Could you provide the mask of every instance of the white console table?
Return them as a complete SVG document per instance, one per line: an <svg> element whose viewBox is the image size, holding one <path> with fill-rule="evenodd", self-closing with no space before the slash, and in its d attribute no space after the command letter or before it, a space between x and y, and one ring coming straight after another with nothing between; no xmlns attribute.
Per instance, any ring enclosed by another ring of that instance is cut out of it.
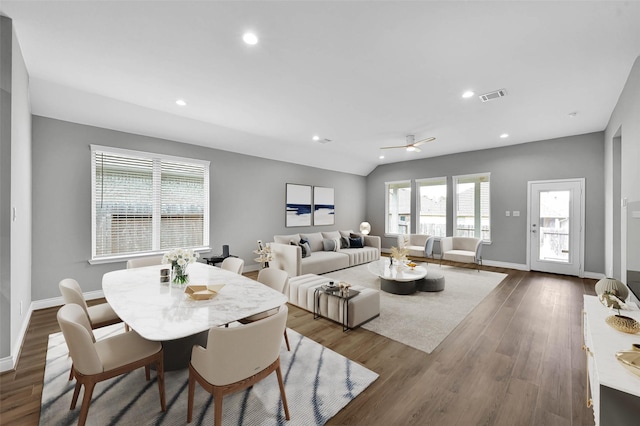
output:
<svg viewBox="0 0 640 426"><path fill-rule="evenodd" d="M608 325L604 319L613 314L610 310L601 304L597 297L585 295L583 317L584 344L587 360L588 383L587 390L587 404L593 407L595 424L602 426L640 425L640 377L625 369L616 359L615 353L622 350L631 350L632 343L640 343L640 334L633 335L618 331ZM640 310L621 311L621 314L640 321Z"/></svg>

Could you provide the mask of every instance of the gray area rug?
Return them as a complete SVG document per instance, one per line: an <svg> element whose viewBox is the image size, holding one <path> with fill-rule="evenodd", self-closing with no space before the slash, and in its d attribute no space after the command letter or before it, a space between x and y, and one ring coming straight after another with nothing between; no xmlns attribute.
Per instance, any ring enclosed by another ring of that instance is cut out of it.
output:
<svg viewBox="0 0 640 426"><path fill-rule="evenodd" d="M362 366L289 329L288 334L291 345L291 352L287 351L283 342L281 353L281 364L291 420L285 421L276 374L274 373L248 390L224 397L223 406L223 425L322 425L377 379L378 375ZM165 372L167 412L161 413L157 382L153 371L149 382L145 381L143 368L122 376L98 384L94 390L87 425L186 425L188 385L188 369ZM73 412L69 410L75 381L69 382L68 377L71 363L62 333L49 335L49 342L41 407L40 425L77 425L83 391ZM196 384L193 425L213 424L213 398ZM98 338L125 331L121 323L95 331Z"/></svg>
<svg viewBox="0 0 640 426"><path fill-rule="evenodd" d="M361 327L430 354L456 327L507 275L505 274L429 264L426 269L442 272L445 277L445 290L440 292L417 292L411 295L397 295L380 291L380 316ZM366 265L360 265L355 267L329 273L326 276L353 284L380 290L380 279L369 272Z"/></svg>

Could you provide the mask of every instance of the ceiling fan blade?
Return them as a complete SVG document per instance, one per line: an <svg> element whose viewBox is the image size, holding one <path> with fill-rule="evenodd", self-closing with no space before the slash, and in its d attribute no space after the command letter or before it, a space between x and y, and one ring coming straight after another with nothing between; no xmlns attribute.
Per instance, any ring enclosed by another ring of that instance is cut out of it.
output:
<svg viewBox="0 0 640 426"><path fill-rule="evenodd" d="M414 147L413 152L421 152L421 149L414 144L413 149Z"/></svg>
<svg viewBox="0 0 640 426"><path fill-rule="evenodd" d="M391 149L400 148L404 148L408 147L405 145L401 145L403 146L392 146L382 147L379 149Z"/></svg>
<svg viewBox="0 0 640 426"><path fill-rule="evenodd" d="M430 142L436 139L435 137L431 137L429 138L423 139L414 143L413 145L416 146L418 146L428 142Z"/></svg>

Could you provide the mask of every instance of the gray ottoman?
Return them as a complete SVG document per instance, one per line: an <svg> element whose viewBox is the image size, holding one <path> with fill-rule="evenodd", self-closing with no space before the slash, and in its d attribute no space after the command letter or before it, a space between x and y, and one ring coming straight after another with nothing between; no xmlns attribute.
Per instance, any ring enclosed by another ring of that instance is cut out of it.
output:
<svg viewBox="0 0 640 426"><path fill-rule="evenodd" d="M433 292L444 291L445 281L444 275L441 272L430 270L425 278L416 281L416 290L424 292Z"/></svg>

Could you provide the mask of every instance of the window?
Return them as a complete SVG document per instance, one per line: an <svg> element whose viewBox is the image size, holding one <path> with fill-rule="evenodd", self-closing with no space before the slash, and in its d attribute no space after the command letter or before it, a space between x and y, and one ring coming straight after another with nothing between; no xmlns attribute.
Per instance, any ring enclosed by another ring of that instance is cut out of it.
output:
<svg viewBox="0 0 640 426"><path fill-rule="evenodd" d="M185 248L203 248L209 246L209 162L92 145L92 260L123 258L133 254L156 253L178 247Z"/></svg>
<svg viewBox="0 0 640 426"><path fill-rule="evenodd" d="M411 181L401 181L399 182L388 182L385 184L386 190L386 227L385 232L388 234L406 234L410 233L411 217Z"/></svg>
<svg viewBox="0 0 640 426"><path fill-rule="evenodd" d="M416 180L417 194L418 218L417 233L422 234L440 237L446 236L447 214L447 180L445 176L440 178L422 179Z"/></svg>
<svg viewBox="0 0 640 426"><path fill-rule="evenodd" d="M483 174L460 176L454 176L453 179L455 198L454 199L454 235L460 236L480 238L486 241L490 241L490 173Z"/></svg>

